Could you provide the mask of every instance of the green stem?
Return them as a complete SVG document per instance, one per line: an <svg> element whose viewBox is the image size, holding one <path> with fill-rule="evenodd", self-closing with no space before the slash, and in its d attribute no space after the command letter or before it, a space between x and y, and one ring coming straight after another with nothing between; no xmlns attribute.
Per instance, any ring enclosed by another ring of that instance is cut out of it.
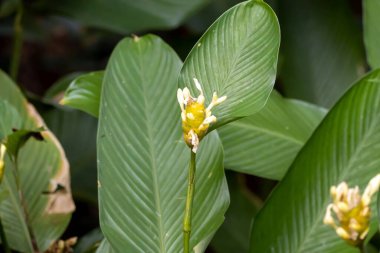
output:
<svg viewBox="0 0 380 253"><path fill-rule="evenodd" d="M11 251L8 244L5 233L1 220L0 218L0 235L2 246L3 249L5 253L11 253Z"/></svg>
<svg viewBox="0 0 380 253"><path fill-rule="evenodd" d="M187 193L186 202L185 212L183 225L184 243L184 253L189 253L190 251L190 244L191 224L191 220L192 208L194 192L195 180L196 164L195 159L196 161L196 155L195 153L191 151L191 156L189 168Z"/></svg>
<svg viewBox="0 0 380 253"><path fill-rule="evenodd" d="M10 66L10 75L13 80L17 82L17 78L19 69L21 52L22 43L23 39L22 36L23 30L22 25L23 7L21 2L20 2L15 18L13 27L14 31L13 48L12 52L12 56Z"/></svg>
<svg viewBox="0 0 380 253"><path fill-rule="evenodd" d="M358 246L360 253L365 253L366 252L365 248L364 243L362 243L359 245Z"/></svg>

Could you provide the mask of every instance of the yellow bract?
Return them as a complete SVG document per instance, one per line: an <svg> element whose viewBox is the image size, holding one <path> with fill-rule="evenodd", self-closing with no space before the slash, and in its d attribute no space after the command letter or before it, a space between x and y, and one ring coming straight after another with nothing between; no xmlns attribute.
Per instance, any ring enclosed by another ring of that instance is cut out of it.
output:
<svg viewBox="0 0 380 253"><path fill-rule="evenodd" d="M198 80L195 78L193 79L197 89L200 91L200 95L196 98L192 97L188 88L186 86L183 90L178 88L177 94L177 98L181 108L182 127L186 144L191 148L194 153L197 151L199 143L206 134L210 124L216 122L216 117L211 114L211 109L215 106L223 102L227 97L225 96L218 98L214 91L213 97L211 102L206 109L204 105L204 100L205 100L201 86Z"/></svg>
<svg viewBox="0 0 380 253"><path fill-rule="evenodd" d="M337 186L331 186L330 193L333 201L334 202L328 205L324 219L324 223L332 226L335 230L338 236L345 240L350 244L354 246L361 245L368 233L371 214L370 205L372 196L378 191L380 184L380 174L371 179L362 196L358 187L349 188L346 182L341 183Z"/></svg>

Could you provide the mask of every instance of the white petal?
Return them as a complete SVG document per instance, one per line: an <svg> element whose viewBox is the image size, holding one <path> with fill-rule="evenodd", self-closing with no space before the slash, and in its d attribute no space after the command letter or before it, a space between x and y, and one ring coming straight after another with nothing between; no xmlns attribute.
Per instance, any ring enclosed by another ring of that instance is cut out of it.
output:
<svg viewBox="0 0 380 253"><path fill-rule="evenodd" d="M223 96L221 97L216 100L216 104L219 104L223 102L227 99L227 96Z"/></svg>
<svg viewBox="0 0 380 253"><path fill-rule="evenodd" d="M191 138L192 150L195 154L197 150L199 145L199 139L196 133L192 130L190 130Z"/></svg>
<svg viewBox="0 0 380 253"><path fill-rule="evenodd" d="M370 202L371 201L371 197L379 190L380 184L380 174L378 174L373 178L371 179L366 188L363 194L363 198L362 198L365 205L368 205Z"/></svg>
<svg viewBox="0 0 380 253"><path fill-rule="evenodd" d="M216 118L214 115L212 115L208 117L201 123L205 125L208 124L216 122L217 119Z"/></svg>
<svg viewBox="0 0 380 253"><path fill-rule="evenodd" d="M0 144L0 160L4 160L4 156L6 151L6 146L4 144Z"/></svg>
<svg viewBox="0 0 380 253"><path fill-rule="evenodd" d="M331 214L331 210L333 206L333 204L329 204L326 210L326 213L324 217L323 222L324 224L333 225L334 227L335 223L334 220Z"/></svg>
<svg viewBox="0 0 380 253"><path fill-rule="evenodd" d="M177 99L179 104L181 108L181 111L184 111L184 98L183 93L181 89L178 89L177 92Z"/></svg>
<svg viewBox="0 0 380 253"><path fill-rule="evenodd" d="M199 82L196 78L193 78L193 80L197 89L199 90L201 94L203 94L202 87L201 89L201 84Z"/></svg>

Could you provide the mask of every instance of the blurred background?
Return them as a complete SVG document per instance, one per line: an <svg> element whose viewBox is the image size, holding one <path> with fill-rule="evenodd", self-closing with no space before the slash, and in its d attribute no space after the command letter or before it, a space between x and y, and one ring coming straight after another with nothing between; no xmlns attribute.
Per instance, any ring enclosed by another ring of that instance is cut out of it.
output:
<svg viewBox="0 0 380 253"><path fill-rule="evenodd" d="M162 37L177 53L183 61L195 43L205 31L221 14L240 1L234 0L146 0L142 1L126 0L91 0L36 0L20 2L22 0L2 0L0 7L0 68L9 73L12 60L15 61L14 44L15 36L21 41L18 73L16 78L19 85L44 118L48 127L58 136L65 150L71 165L72 188L77 209L63 238L78 236L80 239L74 252L92 252L94 244L102 239L98 221L96 165L96 140L97 120L82 112L59 106L57 102L65 89L75 77L86 72L104 69L115 45L125 36L153 33ZM358 0L337 0L333 1L321 0L272 0L266 1L275 11L279 19L282 35L276 89L285 96L307 101L329 109L350 85L369 69L366 63L362 31L362 2ZM226 220L211 243L208 252L222 253L227 252L246 252L248 248L248 239L252 218L277 182L227 170L227 177L231 194L231 205L226 215Z"/></svg>

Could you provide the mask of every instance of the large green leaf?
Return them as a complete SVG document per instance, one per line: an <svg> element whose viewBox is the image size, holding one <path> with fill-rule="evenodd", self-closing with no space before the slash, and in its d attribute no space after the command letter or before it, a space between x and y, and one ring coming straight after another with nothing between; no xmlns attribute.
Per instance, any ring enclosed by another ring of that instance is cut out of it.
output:
<svg viewBox="0 0 380 253"><path fill-rule="evenodd" d="M55 137L50 131L47 130L42 132L45 141L41 142L34 140L29 140L19 153L18 163L20 178L20 185L25 197L25 201L31 227L35 236L39 249L43 251L55 240L59 238L65 229L70 219L72 211L74 210L74 204L71 197L69 167L64 152ZM0 204L0 213L7 238L12 249L22 252L33 252L31 239L28 234L27 225L24 220L23 212L12 171L12 164L7 160L4 180L1 185L0 190L9 192L9 197ZM0 71L0 99L5 100L17 110L22 120L21 128L32 129L38 127L44 126L44 123L32 105L27 102L15 84L8 78L4 72ZM63 186L65 190L50 194L43 194L43 192L51 191L55 190L56 184ZM0 117L3 120L8 120L2 114Z"/></svg>
<svg viewBox="0 0 380 253"><path fill-rule="evenodd" d="M358 185L362 191L370 179L380 171L380 69L371 73L355 84L333 108L328 114L298 155L285 177L276 188L254 222L251 239L251 252L265 253L270 252L282 253L289 252L296 253L300 252L307 253L319 252L330 253L358 252L338 237L330 226L324 225L322 221L327 205L331 201L329 191L330 187L345 180L351 187ZM376 217L376 208L372 214Z"/></svg>
<svg viewBox="0 0 380 253"><path fill-rule="evenodd" d="M183 141L179 107L176 99L177 79L181 65L181 61L171 48L155 36L149 35L141 38L125 39L120 42L112 54L105 73L102 90L98 134L98 160L100 219L102 231L114 250L118 252L180 252L182 247L182 222L185 204L187 181L187 169L190 157L190 150ZM191 247L194 247L211 236L223 221L225 212L229 201L229 196L223 168L223 149L216 133L211 133L202 141L197 157L196 189L194 203ZM197 247L197 252L203 252L204 248Z"/></svg>
<svg viewBox="0 0 380 253"><path fill-rule="evenodd" d="M228 99L213 111L219 121L211 127L217 127L239 118L253 114L263 107L272 89L276 75L277 60L280 38L278 21L272 9L262 1L248 1L237 5L226 12L212 25L196 44L188 56L181 71L179 82L180 87L188 87L194 96L199 93L194 84L193 78L197 78L202 85L206 99L206 104L210 103L214 90L219 96L226 95Z"/></svg>
<svg viewBox="0 0 380 253"><path fill-rule="evenodd" d="M297 154L324 116L327 111L307 103L295 100L282 98L275 90L271 95L265 107L259 112L253 115L228 124L218 129L223 145L225 152L225 167L229 169L262 177L278 180L282 178Z"/></svg>
<svg viewBox="0 0 380 253"><path fill-rule="evenodd" d="M364 73L364 51L361 39L360 27L355 21L350 9L350 2L345 0L295 0L291 1L279 1L279 15L282 32L282 48L283 56L279 70L281 82L286 96L300 99L329 108L334 104L347 89L351 83Z"/></svg>
<svg viewBox="0 0 380 253"><path fill-rule="evenodd" d="M364 20L363 18L364 30L364 40L366 48L367 56L367 60L369 64L372 68L376 68L380 67L380 18L379 14L380 12L380 1L376 0L363 0L363 12Z"/></svg>
<svg viewBox="0 0 380 253"><path fill-rule="evenodd" d="M44 9L71 17L84 23L85 24L118 32L127 33L151 29L159 29L176 27L193 12L198 9L208 1L206 0L195 0L191 1L183 0L146 0L142 1L128 0L110 0L106 1L100 0L94 0L90 1L84 0L67 0L63 1L57 0L50 0L36 7Z"/></svg>
<svg viewBox="0 0 380 253"><path fill-rule="evenodd" d="M92 72L81 75L74 79L66 91L64 97L60 103L64 105L68 105L71 107L76 108L96 117L98 117L99 106L101 86L104 74L104 71L95 71L97 72Z"/></svg>

